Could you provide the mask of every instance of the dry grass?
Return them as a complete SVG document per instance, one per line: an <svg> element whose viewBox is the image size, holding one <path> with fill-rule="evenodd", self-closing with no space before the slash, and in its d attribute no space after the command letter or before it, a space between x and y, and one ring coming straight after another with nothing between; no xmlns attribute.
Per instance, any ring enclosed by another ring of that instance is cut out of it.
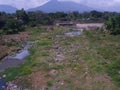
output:
<svg viewBox="0 0 120 90"><path fill-rule="evenodd" d="M33 39L31 36L31 40L36 39L39 41L36 45L32 47L31 52L32 55L28 58L28 63L23 66L29 68L33 73L29 75L17 79L21 85L23 84L21 83L26 81L26 83L22 83L30 90L79 90L119 90L120 88L115 85L112 79L108 75L106 71L106 67L103 62L106 62L105 58L100 55L102 54L97 53L99 48L106 45L106 41L107 42L114 44L110 39L106 37L101 37L104 35L102 34L98 34L102 32L93 32L95 31L90 32L84 31L82 36L68 37L56 37L56 35L62 34L69 31L70 30L62 27L54 27L54 30L41 33L42 32L37 31L33 33ZM51 75L51 71L55 71L57 73L52 72L53 74L52 73ZM116 45L119 44L116 40Z"/></svg>

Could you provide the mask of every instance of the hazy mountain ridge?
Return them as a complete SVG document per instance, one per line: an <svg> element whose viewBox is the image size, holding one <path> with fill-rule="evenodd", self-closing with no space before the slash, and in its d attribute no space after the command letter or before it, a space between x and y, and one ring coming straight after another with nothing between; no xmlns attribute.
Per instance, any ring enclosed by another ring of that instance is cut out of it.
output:
<svg viewBox="0 0 120 90"><path fill-rule="evenodd" d="M120 12L120 9L117 8L119 8L119 4L114 5L116 6L112 6L106 7L107 8L101 7L91 6L91 7L84 4L80 4L70 1L63 1L51 0L46 3L44 5L33 8L28 9L25 11L41 11L49 13L50 12L71 12L75 11L82 12L88 12L93 10L102 11L100 12L105 11L116 12ZM0 12L13 13L15 13L17 9L17 8L14 7L9 5L0 5Z"/></svg>
<svg viewBox="0 0 120 90"><path fill-rule="evenodd" d="M35 8L28 9L28 11L35 11L40 10L46 12L59 12L57 11L69 12L72 11L70 12L74 11L77 11L82 12L89 11L93 10L93 9L87 6L81 4L73 3L75 2L65 1L61 1L61 2L56 0L52 0L50 1L45 4L41 6L39 6Z"/></svg>
<svg viewBox="0 0 120 90"><path fill-rule="evenodd" d="M14 7L9 5L0 5L0 12L13 13L15 13L17 9L17 8Z"/></svg>

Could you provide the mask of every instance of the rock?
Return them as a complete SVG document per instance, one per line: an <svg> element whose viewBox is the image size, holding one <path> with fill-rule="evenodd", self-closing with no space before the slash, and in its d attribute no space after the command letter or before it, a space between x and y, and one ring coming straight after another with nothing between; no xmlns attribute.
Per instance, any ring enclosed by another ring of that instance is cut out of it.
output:
<svg viewBox="0 0 120 90"><path fill-rule="evenodd" d="M58 74L58 71L54 70L51 70L49 73L50 76L54 76Z"/></svg>
<svg viewBox="0 0 120 90"><path fill-rule="evenodd" d="M5 78L6 78L6 77L5 73L2 77Z"/></svg>
<svg viewBox="0 0 120 90"><path fill-rule="evenodd" d="M119 76L120 75L120 71L118 71Z"/></svg>
<svg viewBox="0 0 120 90"><path fill-rule="evenodd" d="M55 62L60 62L64 59L64 55L62 54L57 54L55 60Z"/></svg>
<svg viewBox="0 0 120 90"><path fill-rule="evenodd" d="M11 82L9 82L7 86L7 89L5 90L20 90L22 89L15 84Z"/></svg>

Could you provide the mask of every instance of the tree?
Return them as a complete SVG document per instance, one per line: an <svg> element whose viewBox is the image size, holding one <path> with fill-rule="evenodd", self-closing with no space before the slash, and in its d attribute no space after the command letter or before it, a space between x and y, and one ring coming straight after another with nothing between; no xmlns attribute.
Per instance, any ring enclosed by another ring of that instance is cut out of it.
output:
<svg viewBox="0 0 120 90"><path fill-rule="evenodd" d="M91 17L96 18L98 18L102 17L102 13L94 10L90 12L91 16Z"/></svg>
<svg viewBox="0 0 120 90"><path fill-rule="evenodd" d="M112 17L105 23L106 27L106 29L110 31L110 33L115 35L120 34L120 15L115 15L117 16Z"/></svg>
<svg viewBox="0 0 120 90"><path fill-rule="evenodd" d="M6 22L8 17L6 13L4 12L0 12L0 28L1 30L4 26Z"/></svg>
<svg viewBox="0 0 120 90"><path fill-rule="evenodd" d="M3 29L5 29L2 31L6 34L12 34L17 33L24 30L24 29L21 23L18 21L14 19L9 19L6 23Z"/></svg>
<svg viewBox="0 0 120 90"><path fill-rule="evenodd" d="M27 14L24 9L20 9L22 10L17 10L16 13L17 20L21 21L23 24L27 24L29 22L29 18Z"/></svg>

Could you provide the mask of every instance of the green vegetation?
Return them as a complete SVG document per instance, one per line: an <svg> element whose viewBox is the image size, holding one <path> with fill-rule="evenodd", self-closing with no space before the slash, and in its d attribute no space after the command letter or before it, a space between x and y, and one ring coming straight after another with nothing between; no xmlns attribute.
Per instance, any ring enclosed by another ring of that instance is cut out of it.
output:
<svg viewBox="0 0 120 90"><path fill-rule="evenodd" d="M53 86L52 82L50 81L48 81L47 84L48 88L49 87Z"/></svg>
<svg viewBox="0 0 120 90"><path fill-rule="evenodd" d="M50 89L56 86L60 89L57 90L75 90L79 89L84 90L119 90L120 82L119 70L120 66L119 67L120 61L120 55L119 57L120 49L120 35L110 35L100 30L84 31L81 36L69 37L64 37L58 38L60 37L52 38L59 34L72 31L68 29L63 27L54 27L54 31L48 31L43 29L37 28L30 28L31 34L30 40L35 40L39 41L30 49L31 55L25 59L28 59L25 63L17 67L13 68L9 68L4 72L0 74L6 74L7 76L6 81L10 81L16 79L20 80L20 84L21 83L28 78L28 77L33 79L42 76L45 78L44 86L45 84L46 88ZM41 72L40 76L36 76L36 73L35 75L33 74L38 72ZM58 46L59 44L59 48L54 49L54 47ZM28 82L32 82L30 84L34 85L35 83L31 81ZM24 82L24 86L27 86L28 81L27 83L25 83ZM30 77L31 73L32 74L34 78ZM112 77L112 81L108 78ZM43 82L40 80L38 84ZM59 61L55 61L56 58ZM21 78L18 77L22 77L22 82L21 79ZM56 55L58 52L58 56ZM58 57L60 56L61 58Z"/></svg>
<svg viewBox="0 0 120 90"><path fill-rule="evenodd" d="M24 28L22 24L16 20L13 20L11 19L7 21L3 29L5 31L2 31L6 34L13 34L17 33L21 31L24 31Z"/></svg>
<svg viewBox="0 0 120 90"><path fill-rule="evenodd" d="M6 72L0 73L3 75L4 74L8 75L7 76L6 80L9 81L10 81L18 77L27 75L31 74L34 70L34 67L40 67L41 69L48 70L49 66L48 68L48 63L43 62L43 61L38 62L35 60L39 57L38 56L45 58L43 57L48 57L49 55L47 51L46 53L44 49L47 49L51 44L51 42L49 38L47 41L47 37L46 37L46 41L42 40L38 40L40 41L36 43L30 50L30 52L32 56L27 57L27 62L17 67L13 68L9 68L4 71ZM34 35L36 36L36 34L40 34L37 36L41 37L45 37L44 35L42 36L41 34L42 32L46 32L45 30L39 29L34 29L34 31L32 31L32 38L31 36L30 40L36 40L36 38L38 37L34 37ZM45 38L41 38L41 39L45 39ZM36 68L35 71L37 70ZM38 51L39 50L41 51Z"/></svg>
<svg viewBox="0 0 120 90"><path fill-rule="evenodd" d="M119 27L119 24L118 24L120 20L119 21L119 17L113 18L110 17L115 17L117 15L119 16L120 14L119 13L102 12L94 11L81 13L77 12L72 12L66 13L62 12L50 13L45 13L40 11L32 12L25 12L25 10L23 9L19 10L17 10L16 13L12 14L8 14L4 12L0 12L0 31L1 35L6 34L14 34L25 30L25 28L30 26L33 27L43 25L52 25L56 23L56 22L63 21L72 21L84 23L102 23L106 21L108 21L107 24L106 23L108 29L112 30L115 28L113 27L110 28L111 24L117 24L116 25L116 27L114 31L114 34L116 34L116 30L118 33L119 29L118 31ZM111 18L110 20L108 19ZM114 22L115 20L115 23Z"/></svg>
<svg viewBox="0 0 120 90"><path fill-rule="evenodd" d="M101 71L101 69L105 70L108 74L108 75L112 77L112 78L119 87L120 85L120 79L119 81L120 77L119 70L120 66L119 68L120 60L120 54L119 56L120 50L120 39L119 41L120 35L116 36L106 34L102 33L98 33L95 31L93 32L89 32L89 35L88 32L86 33L89 37L89 40L92 45L90 48L94 50L96 50L97 53L95 54L97 55L101 58L100 62L99 64L103 66L99 67L98 63L96 66L97 66L97 69L100 69ZM95 56L95 55L92 57L94 60ZM99 39L95 39L97 38L99 37ZM96 70L98 71L100 70L98 70Z"/></svg>
<svg viewBox="0 0 120 90"><path fill-rule="evenodd" d="M115 16L110 18L106 23L106 27L110 32L110 33L115 35L120 34L120 15L115 15Z"/></svg>
<svg viewBox="0 0 120 90"><path fill-rule="evenodd" d="M14 68L9 68L4 71L0 75L7 74L6 81L16 80L14 79L20 80L20 85L25 81L24 86L27 86L28 82L26 80L27 78L32 85L28 86L38 87L38 90L44 86L48 89L52 90L53 88L57 87L57 90L119 90L120 84L120 54L119 56L120 50L120 39L119 41L120 36L119 32L120 20L119 13L100 12L94 11L87 13L88 12L82 13L75 12L67 13L60 12L52 13L44 13L39 11L37 12L26 12L22 9L17 11L16 14L12 14L0 13L0 35L7 34L12 34L20 32L26 30L30 32L30 36L29 41L37 41L37 43L32 46L30 50L31 55L26 58L27 60L26 62ZM106 27L110 32L111 34L106 33L101 29L92 30L90 31L84 30L80 36L70 37L58 37L55 35L60 35L69 32L74 31L66 27L48 26L43 25L52 25L56 20L61 21L81 21L82 23L89 22L97 22L95 21L102 22L106 21ZM14 45L10 43L9 47ZM51 31L49 29L52 27ZM32 87L26 87L31 88Z"/></svg>

